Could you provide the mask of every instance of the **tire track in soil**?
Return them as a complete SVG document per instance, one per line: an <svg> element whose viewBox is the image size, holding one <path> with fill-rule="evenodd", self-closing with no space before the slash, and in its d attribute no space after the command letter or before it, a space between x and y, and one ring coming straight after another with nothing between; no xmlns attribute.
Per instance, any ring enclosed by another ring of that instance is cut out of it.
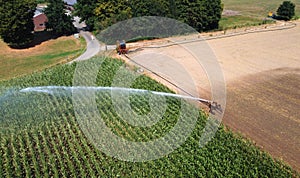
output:
<svg viewBox="0 0 300 178"><path fill-rule="evenodd" d="M241 78L238 81L228 84L227 103L227 110L224 119L224 124L228 126L233 130L255 141L256 145L264 149L277 158L281 159L290 164L295 169L298 171L300 170L300 118L299 119L300 111L300 70L286 68L284 69L272 70Z"/></svg>

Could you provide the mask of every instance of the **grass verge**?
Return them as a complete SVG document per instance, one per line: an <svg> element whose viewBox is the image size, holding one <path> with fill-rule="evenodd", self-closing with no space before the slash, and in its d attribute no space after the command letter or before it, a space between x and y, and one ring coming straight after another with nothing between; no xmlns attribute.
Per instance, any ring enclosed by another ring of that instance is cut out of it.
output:
<svg viewBox="0 0 300 178"><path fill-rule="evenodd" d="M246 17L244 16L239 15L237 16L222 17L222 18L219 23L219 30L233 29L238 28L246 27L251 26L256 26L266 24L271 24L276 22L272 20L266 20L249 17Z"/></svg>
<svg viewBox="0 0 300 178"><path fill-rule="evenodd" d="M1 47L0 56L0 80L7 80L16 77L32 73L36 71L40 71L50 67L57 64L65 63L70 61L84 52L85 48L85 43L84 39L75 39L71 36L69 37L62 37L44 42L34 47L26 49L12 49L6 45L3 41L0 41L0 49Z"/></svg>
<svg viewBox="0 0 300 178"><path fill-rule="evenodd" d="M259 25L263 23L263 19L266 18L269 12L274 12L275 14L277 10L280 5L283 1L284 0L276 0L268 1L254 0L250 1L244 0L223 0L222 2L224 5L224 9L227 10L231 10L236 12L240 15L230 16L222 16L222 18L220 22L220 27L223 29L227 29L236 27L243 27L248 26ZM296 6L296 17L300 15L300 1L298 0L292 0L293 4L294 2Z"/></svg>

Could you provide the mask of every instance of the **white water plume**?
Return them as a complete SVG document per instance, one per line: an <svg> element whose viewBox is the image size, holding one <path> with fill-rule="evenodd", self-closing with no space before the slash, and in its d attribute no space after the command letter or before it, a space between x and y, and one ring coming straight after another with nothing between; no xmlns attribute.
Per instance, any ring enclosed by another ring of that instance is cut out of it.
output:
<svg viewBox="0 0 300 178"><path fill-rule="evenodd" d="M0 99L0 109L1 107L0 118L1 123L6 122L12 123L14 122L23 123L26 119L33 122L37 120L43 120L43 118L59 118L63 113L70 112L72 113L74 101L72 103L72 96L77 95L79 103L85 103L91 93L97 94L95 99L105 102L107 96L111 99L114 109L119 115L122 118L132 125L138 126L142 125L146 127L155 124L160 115L159 114L163 115L166 108L161 107L163 106L166 97L196 101L200 99L197 98L170 93L128 88L108 87L92 87L76 86L72 87L64 86L41 86L37 87L30 87L22 89L18 88L14 88L3 90L1 90ZM146 113L140 115L133 112L130 104L133 100L136 106L140 108L146 106L148 101L150 104L152 113L144 112ZM141 121L144 119L148 119L150 124L143 122L138 125L137 120ZM82 107L89 108L88 104ZM131 98L131 96L139 96L136 98ZM71 110L66 109L71 107Z"/></svg>
<svg viewBox="0 0 300 178"><path fill-rule="evenodd" d="M189 96L176 94L170 93L153 91L147 90L130 88L110 87L96 87L76 86L71 87L63 86L41 86L39 87L31 87L20 90L20 92L26 92L24 93L34 92L41 93L45 93L53 95L65 94L69 92L78 91L100 91L123 92L130 93L135 94L133 93L148 94L152 94L160 96L164 96L178 98L188 100L199 101L210 102L210 101L205 99Z"/></svg>

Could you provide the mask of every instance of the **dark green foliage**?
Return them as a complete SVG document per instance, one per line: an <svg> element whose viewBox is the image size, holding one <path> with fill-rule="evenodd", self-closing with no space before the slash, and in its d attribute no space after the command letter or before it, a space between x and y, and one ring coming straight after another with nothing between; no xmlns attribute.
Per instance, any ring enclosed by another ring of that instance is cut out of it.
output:
<svg viewBox="0 0 300 178"><path fill-rule="evenodd" d="M132 16L131 9L129 6L129 2L126 0L78 0L76 5L75 3L75 11L74 15L80 17L81 21L85 21L85 22L88 26L90 30L92 30L96 27L101 30L106 28L111 25L119 21L125 20L131 18Z"/></svg>
<svg viewBox="0 0 300 178"><path fill-rule="evenodd" d="M221 17L222 10L222 5L220 0L215 0L211 1L207 0L159 0L161 1L153 0L149 0L143 1L133 0L129 2L132 11L133 17L150 16L155 16L170 17L181 21L189 25L194 28L198 31L205 31L218 28L218 23Z"/></svg>
<svg viewBox="0 0 300 178"><path fill-rule="evenodd" d="M197 30L198 31L203 31L204 26L205 10L203 2L202 2L198 0L193 1L189 0L179 0L181 1L177 1L178 13L179 14L178 19L183 22L186 23Z"/></svg>
<svg viewBox="0 0 300 178"><path fill-rule="evenodd" d="M277 11L277 13L279 17L278 17L279 19L288 20L293 19L291 18L295 16L295 4L290 1L284 1L279 7Z"/></svg>
<svg viewBox="0 0 300 178"><path fill-rule="evenodd" d="M0 0L0 17L1 21L0 26L0 35L3 40L11 46L17 48L24 47L33 40L33 29L34 31L33 17L36 5L35 0Z"/></svg>
<svg viewBox="0 0 300 178"><path fill-rule="evenodd" d="M164 38L172 36L176 36L188 34L197 33L197 31L188 25L179 21L172 19L164 17L148 16L144 16L146 17L134 18L130 19L126 21L119 22L100 32L96 37L107 44L115 44L116 41L120 39L128 41L139 39Z"/></svg>
<svg viewBox="0 0 300 178"><path fill-rule="evenodd" d="M35 115L33 111L38 110L37 114L42 114L39 118L41 122L30 125L25 125L31 118L18 123L24 125L10 125L14 123L6 123L10 126L27 128L3 132L2 128L4 119L0 118L0 177L116 177L120 176L125 177L300 177L293 170L281 162L274 160L267 154L261 151L250 142L220 127L214 138L203 148L199 148L199 142L206 120L204 114L199 115L195 128L184 144L172 153L157 160L139 163L120 161L101 152L84 134L74 114L72 101L65 95L58 97L41 93L42 94L30 97L42 98L31 102L25 99L29 104L25 104L26 110ZM121 119L114 111L111 100L110 92L101 92L97 97L97 106L102 118L114 133L129 140L146 141L160 137L174 127L180 110L180 102L174 98L167 98L168 107L162 120L152 127L142 128L133 127ZM51 85L72 86L72 78L77 64L59 66L36 74L0 83L0 89L4 86L18 86L22 88L36 86L47 86ZM93 62L102 64L97 77L97 86L110 86L115 74L124 63L120 60L96 58ZM132 87L158 91L171 92L167 88L146 76L141 76L134 82ZM137 113L142 115L148 113L148 102L135 95L130 99ZM18 115L23 112L17 108L10 108L6 110L1 108L0 115L13 109ZM0 90L0 98L3 99L3 94ZM17 105L23 104L13 101ZM133 74L128 71L126 75ZM37 103L38 107L34 108Z"/></svg>
<svg viewBox="0 0 300 178"><path fill-rule="evenodd" d="M75 10L74 14L75 16L79 16L81 19L81 21L85 21L86 25L88 25L92 31L93 29L97 19L95 15L94 11L97 6L97 4L98 0L77 0L77 3L75 5Z"/></svg>
<svg viewBox="0 0 300 178"><path fill-rule="evenodd" d="M169 2L166 0L142 0L144 1L136 0L131 0L130 2L130 6L132 10L133 17L152 16L160 16L165 17L170 16Z"/></svg>
<svg viewBox="0 0 300 178"><path fill-rule="evenodd" d="M219 28L219 21L220 21L223 9L221 2L221 0L218 0L210 1L209 0L204 2L204 8L206 13L203 21L205 22L204 28L202 30L204 31L208 30L217 29Z"/></svg>
<svg viewBox="0 0 300 178"><path fill-rule="evenodd" d="M45 10L45 14L47 15L48 19L48 21L46 25L47 29L52 30L53 33L57 35L69 35L75 32L76 30L72 22L71 16L69 16L65 14L66 12L64 8L65 7L63 1L61 0L48 0L49 3L47 8Z"/></svg>
<svg viewBox="0 0 300 178"><path fill-rule="evenodd" d="M176 19L178 19L186 23L200 32L202 31L206 31L214 29L217 29L219 25L218 25L220 18L221 20L222 8L221 1L219 0L213 0L211 1L207 0L175 0L175 1L177 8L175 11L178 16Z"/></svg>
<svg viewBox="0 0 300 178"><path fill-rule="evenodd" d="M37 4L42 4L47 2L47 0L36 0Z"/></svg>
<svg viewBox="0 0 300 178"><path fill-rule="evenodd" d="M98 29L101 30L102 30L116 23L124 20L129 19L132 17L132 13L131 8L129 5L129 1L125 0L110 0L108 1L104 0L100 0L100 1L97 5L96 9L95 10L95 15L97 19L97 23L96 24Z"/></svg>
<svg viewBox="0 0 300 178"><path fill-rule="evenodd" d="M128 19L132 17L153 16L168 17L179 20L182 22L186 23L198 31L205 31L214 29L218 28L218 23L221 17L222 9L221 0L143 0L145 1L133 0L128 1L126 0L99 0L95 4L95 0L91 0L87 1L79 0L77 5L75 6L77 9L75 14L83 18L81 20L86 20L87 24L91 26L95 23L98 30L102 30L120 21Z"/></svg>
<svg viewBox="0 0 300 178"><path fill-rule="evenodd" d="M178 17L178 12L177 7L175 2L177 1L175 0L169 0L169 10L170 16L171 18L175 18Z"/></svg>

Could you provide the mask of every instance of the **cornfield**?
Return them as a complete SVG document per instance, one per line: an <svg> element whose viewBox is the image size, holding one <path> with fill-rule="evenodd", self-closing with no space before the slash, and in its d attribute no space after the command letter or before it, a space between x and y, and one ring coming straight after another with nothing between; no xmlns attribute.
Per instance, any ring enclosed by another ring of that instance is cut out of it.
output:
<svg viewBox="0 0 300 178"><path fill-rule="evenodd" d="M77 63L70 65L58 66L42 72L0 83L1 88L0 95L0 177L125 177L205 177L294 177L298 175L293 170L282 162L271 158L268 154L262 151L249 141L227 130L222 125L213 139L204 148L199 148L199 140L207 119L205 114L198 109L199 115L194 129L183 145L170 154L160 159L144 162L128 162L119 160L103 153L85 136L76 118L70 92L56 97L48 93L28 93L16 92L28 87L45 86L72 86L72 79ZM148 141L161 137L173 127L177 122L182 104L180 98L166 97L167 108L161 120L155 125L151 127L135 127L123 121L114 109L110 92L97 92L96 99L97 107L102 118L110 129L117 135L132 141ZM114 59L95 58L90 60L103 61L97 79L97 86L107 87L111 85L114 76L119 67L123 65L121 61ZM142 89L164 92L172 92L167 88L153 80L142 75L133 83L132 87ZM147 114L150 109L146 98L139 95L132 95L130 99L133 110L140 115ZM191 109L196 107L186 103ZM127 76L133 73L128 70Z"/></svg>

